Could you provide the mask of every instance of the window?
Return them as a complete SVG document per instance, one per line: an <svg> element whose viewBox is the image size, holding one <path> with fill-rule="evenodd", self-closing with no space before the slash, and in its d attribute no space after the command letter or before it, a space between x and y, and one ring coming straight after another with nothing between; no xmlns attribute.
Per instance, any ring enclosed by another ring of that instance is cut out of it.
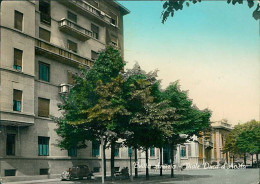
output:
<svg viewBox="0 0 260 184"><path fill-rule="evenodd" d="M154 147L150 147L150 155L151 157L155 156L155 152Z"/></svg>
<svg viewBox="0 0 260 184"><path fill-rule="evenodd" d="M22 91L18 90L13 90L13 111L19 111L20 113L21 109L22 95Z"/></svg>
<svg viewBox="0 0 260 184"><path fill-rule="evenodd" d="M49 117L49 107L50 101L49 99L39 98L38 99L38 116L43 117Z"/></svg>
<svg viewBox="0 0 260 184"><path fill-rule="evenodd" d="M14 63L13 68L17 70L21 70L22 68L22 61L23 51L18 49L14 48Z"/></svg>
<svg viewBox="0 0 260 184"><path fill-rule="evenodd" d="M72 21L76 23L77 23L77 15L69 11L67 13L67 18Z"/></svg>
<svg viewBox="0 0 260 184"><path fill-rule="evenodd" d="M92 60L96 60L98 57L98 53L92 50L91 51L91 58Z"/></svg>
<svg viewBox="0 0 260 184"><path fill-rule="evenodd" d="M186 157L186 146L182 146L180 152L181 150L180 155L181 153L181 157Z"/></svg>
<svg viewBox="0 0 260 184"><path fill-rule="evenodd" d="M97 25L91 24L91 30L93 33L93 37L97 39L99 39L99 27L95 26Z"/></svg>
<svg viewBox="0 0 260 184"><path fill-rule="evenodd" d="M44 81L48 82L50 81L49 77L50 79L50 65L45 63L40 62L39 65L39 79Z"/></svg>
<svg viewBox="0 0 260 184"><path fill-rule="evenodd" d="M50 38L51 34L50 31L47 30L42 28L39 28L39 38L40 38L48 42L50 42Z"/></svg>
<svg viewBox="0 0 260 184"><path fill-rule="evenodd" d="M14 27L19 30L22 31L23 27L23 13L20 12L15 10L15 14Z"/></svg>
<svg viewBox="0 0 260 184"><path fill-rule="evenodd" d="M98 142L97 141L93 141L92 144L92 156L94 157L98 157L100 153L100 147Z"/></svg>
<svg viewBox="0 0 260 184"><path fill-rule="evenodd" d="M40 19L41 22L47 24L47 25L51 25L50 7L50 1L48 0L40 0L39 3Z"/></svg>
<svg viewBox="0 0 260 184"><path fill-rule="evenodd" d="M131 157L133 153L133 151L131 147L128 147L128 156Z"/></svg>
<svg viewBox="0 0 260 184"><path fill-rule="evenodd" d="M72 156L77 156L77 148L75 147L73 147L69 149L68 152L68 156L74 157Z"/></svg>
<svg viewBox="0 0 260 184"><path fill-rule="evenodd" d="M93 170L94 173L100 172L100 167L94 167Z"/></svg>
<svg viewBox="0 0 260 184"><path fill-rule="evenodd" d="M16 170L14 169L7 169L9 170L5 170L5 176L16 176Z"/></svg>
<svg viewBox="0 0 260 184"><path fill-rule="evenodd" d="M115 25L116 25L116 20L112 18L111 21L112 24Z"/></svg>
<svg viewBox="0 0 260 184"><path fill-rule="evenodd" d="M77 43L76 43L72 41L68 40L68 49L76 53L77 53Z"/></svg>
<svg viewBox="0 0 260 184"><path fill-rule="evenodd" d="M49 173L49 169L47 168L42 168L44 169L40 169L40 175L48 175Z"/></svg>
<svg viewBox="0 0 260 184"><path fill-rule="evenodd" d="M41 156L48 156L49 154L49 137L40 137L39 135L38 140L38 155Z"/></svg>
<svg viewBox="0 0 260 184"><path fill-rule="evenodd" d="M117 146L115 149L115 157L119 157L119 148Z"/></svg>
<svg viewBox="0 0 260 184"><path fill-rule="evenodd" d="M114 46L118 46L118 40L117 36L111 35L111 44Z"/></svg>
<svg viewBox="0 0 260 184"><path fill-rule="evenodd" d="M6 145L6 155L15 155L15 134L7 134Z"/></svg>
<svg viewBox="0 0 260 184"><path fill-rule="evenodd" d="M75 85L76 82L73 77L75 75L70 71L68 71L68 84L73 85Z"/></svg>
<svg viewBox="0 0 260 184"><path fill-rule="evenodd" d="M117 19L118 19L117 15L112 12L110 13L111 19L111 24L115 26L117 25Z"/></svg>

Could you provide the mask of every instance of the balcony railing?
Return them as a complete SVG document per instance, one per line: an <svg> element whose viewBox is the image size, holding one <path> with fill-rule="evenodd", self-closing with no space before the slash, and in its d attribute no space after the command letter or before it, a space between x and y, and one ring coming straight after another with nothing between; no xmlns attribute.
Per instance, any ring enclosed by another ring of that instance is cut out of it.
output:
<svg viewBox="0 0 260 184"><path fill-rule="evenodd" d="M69 20L64 18L59 21L59 26L60 30L61 30L77 38L85 41L86 40L91 38L93 34L92 35L92 31L90 31Z"/></svg>
<svg viewBox="0 0 260 184"><path fill-rule="evenodd" d="M90 67L93 66L94 62L91 60L87 58L80 56L79 55L72 52L49 43L39 39L36 39L35 41L36 53L45 55L45 56L50 58L53 59L65 62L68 62L74 65L84 64Z"/></svg>
<svg viewBox="0 0 260 184"><path fill-rule="evenodd" d="M40 14L40 21L46 24L51 25L51 16L47 14L41 13Z"/></svg>
<svg viewBox="0 0 260 184"><path fill-rule="evenodd" d="M112 19L111 17L100 10L91 5L86 2L82 0L69 0L65 1L63 0L58 1L64 4L66 4L73 5L81 10L83 10L83 11L88 13L88 14L92 15L96 18L98 18L98 19L103 21L108 24L112 24L113 22L112 23ZM116 26L115 24L114 26Z"/></svg>

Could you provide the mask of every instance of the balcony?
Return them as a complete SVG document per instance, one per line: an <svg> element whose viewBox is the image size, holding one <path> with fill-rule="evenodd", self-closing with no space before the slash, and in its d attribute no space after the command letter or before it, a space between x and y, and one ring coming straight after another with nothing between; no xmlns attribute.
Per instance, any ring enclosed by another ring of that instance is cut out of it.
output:
<svg viewBox="0 0 260 184"><path fill-rule="evenodd" d="M91 16L91 18L102 23L104 23L115 26L116 28L116 25L113 25L112 22L112 18L108 15L86 2L81 0L69 0L65 1L63 0L59 0L59 2L68 6L73 9L77 12L82 13L82 14L87 16Z"/></svg>
<svg viewBox="0 0 260 184"><path fill-rule="evenodd" d="M78 39L86 41L87 40L91 38L92 36L92 31L90 31L69 20L64 18L65 19L60 20L59 23L59 29L64 32L68 34L77 38Z"/></svg>
<svg viewBox="0 0 260 184"><path fill-rule="evenodd" d="M39 39L35 39L35 48L36 54L44 55L45 56L51 59L58 60L56 61L64 62L71 65L75 66L82 65L80 64L86 65L90 67L93 66L94 62L91 60L87 58L80 56L77 54L67 50L54 45L45 41Z"/></svg>
<svg viewBox="0 0 260 184"><path fill-rule="evenodd" d="M206 148L210 149L213 148L213 143L211 141L207 140L205 140L204 144Z"/></svg>
<svg viewBox="0 0 260 184"><path fill-rule="evenodd" d="M40 13L40 20L43 24L44 23L48 25L51 25L51 19L50 15L42 13Z"/></svg>

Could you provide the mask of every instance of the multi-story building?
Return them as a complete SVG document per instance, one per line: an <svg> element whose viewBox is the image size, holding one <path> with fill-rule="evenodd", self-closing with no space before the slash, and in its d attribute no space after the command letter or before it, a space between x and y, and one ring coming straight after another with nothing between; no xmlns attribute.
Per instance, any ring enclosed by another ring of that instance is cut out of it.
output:
<svg viewBox="0 0 260 184"><path fill-rule="evenodd" d="M118 47L123 55L124 46L123 37L123 16L129 13L127 9L115 1L95 0L60 0L54 1L42 0L9 1L2 0L0 4L0 42L1 46L0 57L0 176L5 177L9 176L44 175L53 176L77 163L89 165L91 169L98 172L100 168L100 162L99 145L89 143L88 149L80 150L62 150L56 146L59 139L55 131L56 125L49 116L58 117L62 115L58 110L57 104L61 102L60 93L66 92L68 85L72 82L72 75L77 72L80 65L91 67L101 50L105 48L107 44L112 44ZM129 160L126 148L125 151L118 151L116 155L119 161Z"/></svg>

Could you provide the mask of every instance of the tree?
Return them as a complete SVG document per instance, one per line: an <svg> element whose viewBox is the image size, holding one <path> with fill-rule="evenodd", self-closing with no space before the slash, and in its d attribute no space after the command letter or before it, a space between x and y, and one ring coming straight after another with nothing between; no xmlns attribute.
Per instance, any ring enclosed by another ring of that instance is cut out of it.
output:
<svg viewBox="0 0 260 184"><path fill-rule="evenodd" d="M180 86L178 80L168 86L165 91L163 91L162 95L162 99L170 101L169 106L175 109L176 117L172 124L172 128L174 132L171 136L168 137L168 141L170 148L171 166L171 177L174 177L174 172L173 168L174 160L174 149L177 144L181 144L185 142L190 139L194 135L199 135L199 133L210 126L210 122L211 112L207 109L203 110L199 110L196 106L192 104L192 100L188 98L187 91L181 91ZM186 137L181 137L180 134L186 134Z"/></svg>
<svg viewBox="0 0 260 184"><path fill-rule="evenodd" d="M185 3L188 8L190 4L191 1L194 4L198 3L196 2L201 2L201 0L168 0L163 3L162 19L162 23L164 23L167 19L169 16L173 17L176 11L184 9ZM255 10L254 10L252 15L255 20L259 20L260 18L260 3L257 3L257 6ZM231 1L234 6L236 3L241 4L243 3L243 0L227 0L228 5L229 3L230 5ZM251 8L254 6L254 1L252 0L247 0L248 7Z"/></svg>
<svg viewBox="0 0 260 184"><path fill-rule="evenodd" d="M75 79L75 85L71 88L69 93L63 96L63 103L58 106L63 112L63 117L53 119L57 122L58 127L56 131L61 138L59 145L62 149L68 149L72 147L83 148L87 146L86 141L100 141L101 137L105 136L108 140L115 135L113 132L108 135L107 130L114 130L113 124L115 123L114 117L123 113L121 106L120 95L119 99L112 95L115 93L120 94L121 91L114 87L122 84L122 80L118 76L125 64L122 59L119 52L111 46L108 46L104 51L100 53L92 68L88 70L82 67L79 75L74 77ZM97 110L104 106L105 109L99 112ZM106 90L108 94L102 93L102 90ZM121 108L116 108L117 104ZM97 122L102 120L102 123ZM104 141L108 142L109 140ZM101 103L105 102L105 104Z"/></svg>
<svg viewBox="0 0 260 184"><path fill-rule="evenodd" d="M238 155L244 154L244 161L246 165L246 161L245 154L248 153L252 155L254 154L258 155L260 153L260 122L258 121L252 120L244 124L242 124L236 125L232 131L231 131L227 137L227 139L224 147L224 151L226 152L230 152L233 156ZM258 160L258 156L257 157L257 162Z"/></svg>
<svg viewBox="0 0 260 184"><path fill-rule="evenodd" d="M173 108L169 107L169 101L160 101L160 96L161 92L159 88L159 84L160 82L156 79L157 75L157 71L153 71L148 73L142 70L138 64L135 64L133 68L127 71L124 75L126 81L125 85L126 91L127 107L131 113L128 129L132 134L126 140L126 144L136 149L139 148L145 151L146 155L146 178L149 179L148 160L148 149L151 147L161 147L162 142L164 142L164 137L172 134L172 128L171 124L175 114ZM135 155L135 160L137 163L137 158ZM137 167L135 171L137 177Z"/></svg>

